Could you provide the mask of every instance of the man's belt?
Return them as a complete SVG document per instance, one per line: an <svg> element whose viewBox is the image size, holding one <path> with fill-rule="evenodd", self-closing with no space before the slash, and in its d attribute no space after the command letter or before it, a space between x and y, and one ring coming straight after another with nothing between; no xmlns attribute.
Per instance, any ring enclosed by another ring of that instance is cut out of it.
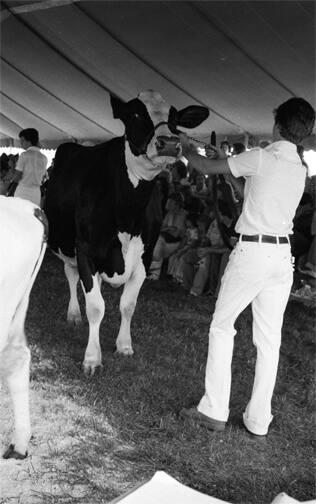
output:
<svg viewBox="0 0 316 504"><path fill-rule="evenodd" d="M286 236L275 236L262 234L262 235L256 234L258 235L248 235L242 234L240 235L239 236L239 241L258 242L276 244L288 244L290 239Z"/></svg>

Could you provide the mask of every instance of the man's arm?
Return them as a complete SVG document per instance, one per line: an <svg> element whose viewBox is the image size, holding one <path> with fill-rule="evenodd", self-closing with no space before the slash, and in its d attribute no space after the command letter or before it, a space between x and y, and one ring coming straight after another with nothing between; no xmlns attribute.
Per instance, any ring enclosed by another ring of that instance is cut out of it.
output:
<svg viewBox="0 0 316 504"><path fill-rule="evenodd" d="M207 158L198 154L190 143L186 135L181 133L180 138L182 149L182 153L184 157L188 160L190 167L205 175L226 174L232 174L228 164L226 157L224 157L222 151L219 149L214 148L217 154L217 158L215 159Z"/></svg>

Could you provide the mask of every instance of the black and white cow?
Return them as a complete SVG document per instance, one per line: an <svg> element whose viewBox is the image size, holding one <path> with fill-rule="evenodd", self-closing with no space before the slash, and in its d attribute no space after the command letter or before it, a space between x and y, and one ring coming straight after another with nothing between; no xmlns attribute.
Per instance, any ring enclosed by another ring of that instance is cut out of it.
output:
<svg viewBox="0 0 316 504"><path fill-rule="evenodd" d="M45 230L42 223L43 219L43 212L31 202L18 198L8 198L0 195L0 378L6 380L13 404L15 428L12 441L3 458L24 458L27 454L27 448L31 433L29 406L29 378L30 352L25 339L24 324L29 300L30 292L39 269L46 249Z"/></svg>
<svg viewBox="0 0 316 504"><path fill-rule="evenodd" d="M190 106L179 111L169 106L157 92L150 90L139 94L137 98L125 103L114 97L110 97L114 117L119 119L125 124L125 135L93 147L87 147L68 143L60 145L56 152L55 161L46 194L45 211L50 225L49 246L64 262L64 267L70 290L70 298L67 320L77 323L81 318L77 295L77 283L80 277L85 297L86 311L89 324L89 338L83 364L85 374L92 374L102 361L99 339L99 329L104 313L104 303L100 289L102 279L115 287L125 285L120 301L121 323L116 343L117 352L126 355L133 354L130 327L138 295L146 275L142 259L145 247L142 238L145 222L145 212L157 175L167 163L173 163L181 154L177 127L192 128L202 123L208 116L208 109L198 106Z"/></svg>

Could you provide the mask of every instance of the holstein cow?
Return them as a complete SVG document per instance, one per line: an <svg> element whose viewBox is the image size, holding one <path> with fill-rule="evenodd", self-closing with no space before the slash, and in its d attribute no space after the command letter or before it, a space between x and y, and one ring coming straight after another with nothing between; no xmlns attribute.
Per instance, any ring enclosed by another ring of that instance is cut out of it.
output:
<svg viewBox="0 0 316 504"><path fill-rule="evenodd" d="M114 117L119 119L125 124L125 135L96 146L89 147L68 143L60 145L56 152L54 167L47 187L45 209L50 228L49 243L51 248L64 262L64 270L69 283L70 297L67 321L80 322L81 316L77 296L77 283L80 277L85 297L86 311L89 324L89 338L83 364L85 374L93 374L96 368L101 365L101 352L99 340L99 327L104 314L104 303L100 289L102 279L115 287L125 284L120 301L121 323L116 343L117 352L126 355L133 354L130 326L138 295L146 275L142 259L144 244L142 239L145 223L145 212L157 175L167 163L173 163L181 154L177 127L194 128L209 116L208 109L200 106L190 106L179 111L169 106L156 91L147 91L139 94L137 98L125 103L114 97L110 97Z"/></svg>
<svg viewBox="0 0 316 504"><path fill-rule="evenodd" d="M3 458L23 458L27 456L27 448L31 433L29 409L29 376L30 354L26 341L24 331L24 324L29 301L30 292L39 269L46 249L46 242L45 219L42 211L31 202L18 198L8 198L0 195L0 377L6 379L13 404L15 429L12 442L5 453Z"/></svg>

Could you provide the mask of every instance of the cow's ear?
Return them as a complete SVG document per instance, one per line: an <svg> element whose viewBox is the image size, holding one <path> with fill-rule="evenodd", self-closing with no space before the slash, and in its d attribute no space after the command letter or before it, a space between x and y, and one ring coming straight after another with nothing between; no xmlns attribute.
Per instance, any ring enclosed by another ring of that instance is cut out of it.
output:
<svg viewBox="0 0 316 504"><path fill-rule="evenodd" d="M177 125L186 128L194 128L201 124L205 120L209 117L209 111L206 107L198 106L189 106L179 111L178 112Z"/></svg>
<svg viewBox="0 0 316 504"><path fill-rule="evenodd" d="M124 116L125 110L125 106L124 108L125 103L119 98L113 95L110 95L110 100L113 113L113 117L116 118L122 119Z"/></svg>

